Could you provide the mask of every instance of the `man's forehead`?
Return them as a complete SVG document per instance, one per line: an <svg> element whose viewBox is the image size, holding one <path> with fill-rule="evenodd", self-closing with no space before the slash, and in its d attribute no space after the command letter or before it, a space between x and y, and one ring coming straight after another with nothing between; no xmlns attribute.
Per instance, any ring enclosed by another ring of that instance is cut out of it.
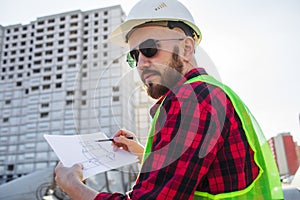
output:
<svg viewBox="0 0 300 200"><path fill-rule="evenodd" d="M161 39L172 38L183 37L185 36L183 32L175 30L175 29L172 30L166 27L156 26L147 26L145 27L135 28L132 32L129 38L128 37L128 42L130 46L136 46L142 42L148 39Z"/></svg>

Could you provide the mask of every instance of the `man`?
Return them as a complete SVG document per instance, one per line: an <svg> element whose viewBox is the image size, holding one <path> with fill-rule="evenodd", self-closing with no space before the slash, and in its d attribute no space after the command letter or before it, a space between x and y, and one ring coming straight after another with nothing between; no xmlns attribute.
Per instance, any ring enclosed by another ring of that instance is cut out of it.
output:
<svg viewBox="0 0 300 200"><path fill-rule="evenodd" d="M195 48L201 40L201 33L188 10L180 2L173 0L142 0L133 7L128 16L127 20L112 33L111 38L121 45L129 45L128 63L132 67L136 67L149 95L158 101L150 110L153 120L145 149L135 140L126 139L126 136L135 136L130 131L120 130L115 134L113 144L115 149L122 148L138 156L142 165L140 173L132 190L126 194L118 194L98 193L82 183L82 165L78 164L69 169L59 164L56 168L56 180L59 186L74 199L237 199L283 199L278 173L266 141L261 139L262 137L258 126L252 116L242 102L231 90L208 75L203 68L198 68L194 55Z"/></svg>

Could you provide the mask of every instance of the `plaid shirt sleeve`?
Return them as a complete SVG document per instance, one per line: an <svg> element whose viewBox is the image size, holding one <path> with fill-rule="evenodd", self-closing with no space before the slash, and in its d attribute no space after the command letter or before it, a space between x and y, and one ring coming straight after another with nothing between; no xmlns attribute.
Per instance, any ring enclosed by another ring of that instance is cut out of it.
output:
<svg viewBox="0 0 300 200"><path fill-rule="evenodd" d="M249 147L243 133L240 122L234 111L233 106L221 89L198 82L190 84L182 85L178 89L168 93L160 109L160 113L156 123L154 136L152 146L152 152L144 162L142 166L140 174L132 190L128 195L100 193L97 199L193 199L195 191L205 191L214 194L232 191L244 188L251 183L258 173L258 169L253 160L253 152ZM248 161L245 165L246 158Z"/></svg>

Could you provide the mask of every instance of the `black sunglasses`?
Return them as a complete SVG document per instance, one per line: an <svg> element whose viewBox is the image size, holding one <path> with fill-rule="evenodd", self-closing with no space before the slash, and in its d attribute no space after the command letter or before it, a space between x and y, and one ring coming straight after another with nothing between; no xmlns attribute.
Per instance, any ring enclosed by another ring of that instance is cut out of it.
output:
<svg viewBox="0 0 300 200"><path fill-rule="evenodd" d="M157 43L161 41L181 40L184 40L184 38L175 38L173 39L162 39L158 40L152 39L148 39L143 42L139 45L139 49L134 49L129 52L127 56L127 61L130 67L133 68L137 66L139 56L139 52L140 52L145 56L148 58L150 58L156 55L158 51L158 47Z"/></svg>

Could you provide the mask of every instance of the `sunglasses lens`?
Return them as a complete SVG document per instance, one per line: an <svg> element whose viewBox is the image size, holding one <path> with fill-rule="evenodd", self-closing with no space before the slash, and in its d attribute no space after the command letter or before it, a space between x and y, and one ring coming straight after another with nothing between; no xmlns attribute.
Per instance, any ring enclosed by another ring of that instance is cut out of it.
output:
<svg viewBox="0 0 300 200"><path fill-rule="evenodd" d="M157 48L146 48L144 49L140 49L140 50L144 56L148 57L149 58L153 57L157 52Z"/></svg>
<svg viewBox="0 0 300 200"><path fill-rule="evenodd" d="M133 51L137 51L137 55L138 53L138 51L136 50L135 50L131 51L131 52L127 54L127 62L131 68L133 68L137 66L137 60L136 59L138 55L136 57L135 54L134 55Z"/></svg>
<svg viewBox="0 0 300 200"><path fill-rule="evenodd" d="M140 44L140 50L144 56L148 57L148 58L152 57L156 54L158 50L157 49L157 45L155 40L153 39L149 39Z"/></svg>

